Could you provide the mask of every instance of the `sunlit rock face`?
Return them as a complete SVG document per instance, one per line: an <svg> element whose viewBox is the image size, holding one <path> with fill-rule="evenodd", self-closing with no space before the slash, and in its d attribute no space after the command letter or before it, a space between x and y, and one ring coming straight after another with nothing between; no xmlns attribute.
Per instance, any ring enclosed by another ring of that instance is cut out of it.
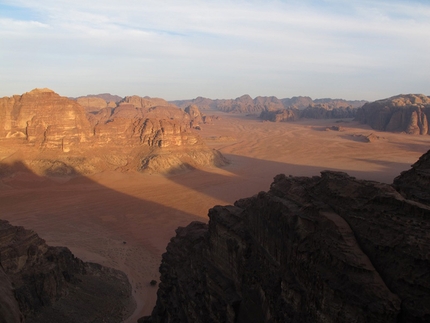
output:
<svg viewBox="0 0 430 323"><path fill-rule="evenodd" d="M72 147L88 141L91 137L91 126L82 107L74 101L61 96L48 89L37 89L19 96L14 96L10 98L4 98L0 99L0 130L3 137L10 138L25 138L27 142L41 148L58 148L66 152L70 151Z"/></svg>
<svg viewBox="0 0 430 323"><path fill-rule="evenodd" d="M340 172L325 171L313 178L276 176L268 192L261 192L255 196L237 201L233 206L216 206L209 211L209 224L194 222L184 228L178 228L167 248L160 267L161 279L156 306L151 317L141 318L141 322L428 322L430 317L430 213L428 175L430 150L413 168L396 179L394 186L371 181L358 180ZM413 189L411 184L418 176L421 184Z"/></svg>
<svg viewBox="0 0 430 323"><path fill-rule="evenodd" d="M430 102L430 98L421 94L410 94L408 95L401 95L365 104L357 113L356 119L362 123L370 125L373 129L394 132L404 132L408 134L417 134L424 135L429 134Z"/></svg>
<svg viewBox="0 0 430 323"><path fill-rule="evenodd" d="M77 173L88 174L109 169L133 170L155 172L167 172L190 169L202 166L222 166L227 162L220 153L208 148L193 129L193 122L198 119L162 99L134 96L126 97L113 106L102 102L100 98L86 98L75 100L62 97L48 89L37 89L19 96L0 98L0 140L9 145L15 145L25 156L21 161L38 174L50 175L55 163L62 163L67 171L55 172L59 175ZM99 105L89 113L78 102L83 100L87 105L87 109Z"/></svg>

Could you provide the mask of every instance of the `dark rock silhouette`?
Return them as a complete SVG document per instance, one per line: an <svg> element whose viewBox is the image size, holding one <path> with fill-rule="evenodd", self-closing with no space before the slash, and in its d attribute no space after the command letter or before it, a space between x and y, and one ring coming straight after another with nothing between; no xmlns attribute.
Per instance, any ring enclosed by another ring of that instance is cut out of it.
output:
<svg viewBox="0 0 430 323"><path fill-rule="evenodd" d="M358 180L341 172L326 171L312 178L277 175L268 192L261 192L253 197L236 201L235 206L216 206L209 211L209 224L194 222L184 228L178 228L177 233L168 246L160 267L161 279L156 307L150 317L143 318L138 322L430 322L430 219L429 188L430 150L414 165L413 169L401 175L393 186L372 181ZM412 189L411 183L419 177L420 184Z"/></svg>
<svg viewBox="0 0 430 323"><path fill-rule="evenodd" d="M430 206L430 154L428 153L420 157L420 159L414 164L410 170L402 172L401 175L395 178L393 184L396 189L403 195L407 198L413 200L423 203Z"/></svg>
<svg viewBox="0 0 430 323"><path fill-rule="evenodd" d="M73 256L69 249L62 247L50 247L33 231L11 225L6 221L0 220L0 290L4 291L0 297L0 321L5 322L38 322L118 322L124 319L126 315L130 314L135 305L131 293L131 287L125 274L119 271L90 263L85 263Z"/></svg>

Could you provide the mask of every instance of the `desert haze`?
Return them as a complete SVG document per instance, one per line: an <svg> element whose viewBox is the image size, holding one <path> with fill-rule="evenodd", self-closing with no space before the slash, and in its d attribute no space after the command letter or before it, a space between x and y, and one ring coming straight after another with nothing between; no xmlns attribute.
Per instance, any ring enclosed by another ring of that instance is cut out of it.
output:
<svg viewBox="0 0 430 323"><path fill-rule="evenodd" d="M123 271L128 276L137 305L133 314L124 322L136 322L140 317L151 314L156 302L157 286L150 285L151 279L159 282L161 257L178 227L183 227L196 220L206 222L209 209L216 205L226 205L268 189L276 174L300 176L317 176L324 170L341 171L360 179L389 183L403 171L408 170L430 146L430 136L378 130L351 118L339 119L316 119L302 118L293 122L271 122L260 119L258 114L228 113L213 109L203 111L211 117L209 122L196 122L194 117L176 109L173 104L164 102L149 103L143 99L130 98L122 102L121 111L113 105L99 108L109 112L109 118L94 110L85 112L75 101L69 103L67 113L83 113L53 134L54 129L44 131L53 139L46 143L38 141L38 132L43 122L32 117L30 125L34 135L34 145L22 144L22 135L17 131L14 136L0 138L0 160L2 164L0 191L1 219L37 232L50 246L66 246L80 259ZM130 137L122 138L121 147L112 153L112 160L106 159L90 165L81 165L76 161L61 175L46 176L55 164L44 165L40 160L54 160L58 151L61 163L65 163L79 145L78 135L82 134L89 146L79 152L94 160L99 152L107 156L111 153L107 142L114 142L117 136L110 127L116 124L117 134L126 133L131 129L125 118L136 120L141 116L133 115L138 107L152 114L163 105L168 113L161 127L172 129L171 134L176 136L170 144L167 132L150 140L162 142L150 151L136 151L131 140L141 140L143 133L152 136L148 125L134 123ZM134 166L139 164L121 154L129 154L146 160L154 171L147 172ZM166 159L161 150L165 142L178 159ZM77 121L81 122L68 138L59 141L58 137L74 127ZM156 171L165 164L172 166L173 172ZM93 128L98 141L91 142L91 132ZM198 162L190 162L194 155ZM85 176L78 176L83 168ZM181 118L180 123L176 124L176 118Z"/></svg>

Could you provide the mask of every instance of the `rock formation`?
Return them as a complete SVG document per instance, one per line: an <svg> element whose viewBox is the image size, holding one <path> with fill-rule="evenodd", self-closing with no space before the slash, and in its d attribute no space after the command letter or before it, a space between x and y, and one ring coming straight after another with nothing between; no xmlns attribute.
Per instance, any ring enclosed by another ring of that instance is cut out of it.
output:
<svg viewBox="0 0 430 323"><path fill-rule="evenodd" d="M23 95L0 99L0 140L6 145L14 146L26 153L22 155L25 165L40 175L74 175L66 169L74 169L77 173L88 174L108 169L136 170L154 172L168 172L208 165L222 166L227 162L220 153L208 148L192 128L197 119L184 111L162 99L134 96L126 97L113 107L101 102L101 98L88 98L77 99L91 102L88 107L99 102L98 110L87 113L78 102L61 96L48 89L37 89ZM16 160L10 160L10 164Z"/></svg>
<svg viewBox="0 0 430 323"><path fill-rule="evenodd" d="M346 108L354 109L362 106L367 101L350 101L339 99L319 99L313 100L309 97L298 97L279 99L273 96L267 97L259 96L253 99L248 95L244 95L235 99L221 99L213 100L201 97L191 100L184 100L172 101L170 102L182 108L195 104L199 109L206 110L210 109L233 113L238 113L259 114L265 111L276 111L286 109L295 109L302 110L309 107L320 106L324 107L327 110Z"/></svg>
<svg viewBox="0 0 430 323"><path fill-rule="evenodd" d="M394 132L405 132L409 134L420 134L422 135L429 134L430 102L430 98L421 94L411 94L407 95L400 95L366 104L357 111L356 119L362 123L370 125L373 129L378 130Z"/></svg>
<svg viewBox="0 0 430 323"><path fill-rule="evenodd" d="M74 101L61 96L48 89L36 89L20 96L14 96L10 98L4 98L0 99L0 136L8 138L25 138L29 144L42 148L49 148L60 149L65 152L71 151L72 147L88 141L91 136L91 127L84 110L81 106Z"/></svg>
<svg viewBox="0 0 430 323"><path fill-rule="evenodd" d="M402 172L401 175L395 178L393 184L396 189L403 195L407 198L413 200L423 203L430 206L430 154L428 153L422 156L415 164L413 164L411 169L407 171Z"/></svg>
<svg viewBox="0 0 430 323"><path fill-rule="evenodd" d="M191 121L190 126L193 127L199 126L199 125L204 123L203 115L200 111L198 107L195 105L194 104L187 106L184 110L184 112L188 114L190 117Z"/></svg>
<svg viewBox="0 0 430 323"><path fill-rule="evenodd" d="M265 121L280 122L298 121L296 120L300 119L301 113L300 109L293 108L289 108L287 109L283 109L272 111L262 111L259 117L261 119Z"/></svg>
<svg viewBox="0 0 430 323"><path fill-rule="evenodd" d="M273 110L262 111L260 115L260 119L275 122L284 122L295 121L302 118L315 119L332 119L353 118L356 113L356 109L349 106L347 107L338 107L332 108L326 104L316 104L318 105L309 106L306 108L301 110L297 108L292 108Z"/></svg>
<svg viewBox="0 0 430 323"><path fill-rule="evenodd" d="M277 175L268 192L262 192L250 198L239 200L232 206L216 206L209 211L209 224L194 222L184 228L178 228L177 233L168 246L160 267L161 279L156 307L150 317L142 318L140 322L394 322L430 322L430 222L429 185L430 151L408 171L395 180L395 186L369 181L359 180L340 172L326 171L312 178ZM420 184L416 188L411 185L418 178Z"/></svg>
<svg viewBox="0 0 430 323"><path fill-rule="evenodd" d="M104 94L92 95L82 96L74 99L78 102L77 103L84 107L86 111L90 113L94 113L106 107L115 108L118 102L124 99L119 96L115 95L111 95L110 93L102 93Z"/></svg>
<svg viewBox="0 0 430 323"><path fill-rule="evenodd" d="M11 225L6 221L0 220L0 290L4 292L0 293L0 322L22 322L58 322L118 322L130 315L135 306L131 293L131 287L124 273L95 264L85 263L75 257L67 248L59 247L50 247L35 232Z"/></svg>

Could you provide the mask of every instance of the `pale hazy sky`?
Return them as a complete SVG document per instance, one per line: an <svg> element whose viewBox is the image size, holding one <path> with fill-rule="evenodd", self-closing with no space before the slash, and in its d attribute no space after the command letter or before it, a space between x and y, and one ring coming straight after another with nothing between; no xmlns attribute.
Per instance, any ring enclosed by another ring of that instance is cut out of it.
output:
<svg viewBox="0 0 430 323"><path fill-rule="evenodd" d="M358 0L247 1L209 0L193 1L165 0L73 0L0 0L0 97L23 93L37 87L47 87L64 96L76 96L108 92L122 96L134 94L169 99L183 99L201 96L212 98L235 98L244 94L265 96L272 95L282 98L303 95L319 98L323 97L376 100L402 93L423 93L430 96L430 1Z"/></svg>

